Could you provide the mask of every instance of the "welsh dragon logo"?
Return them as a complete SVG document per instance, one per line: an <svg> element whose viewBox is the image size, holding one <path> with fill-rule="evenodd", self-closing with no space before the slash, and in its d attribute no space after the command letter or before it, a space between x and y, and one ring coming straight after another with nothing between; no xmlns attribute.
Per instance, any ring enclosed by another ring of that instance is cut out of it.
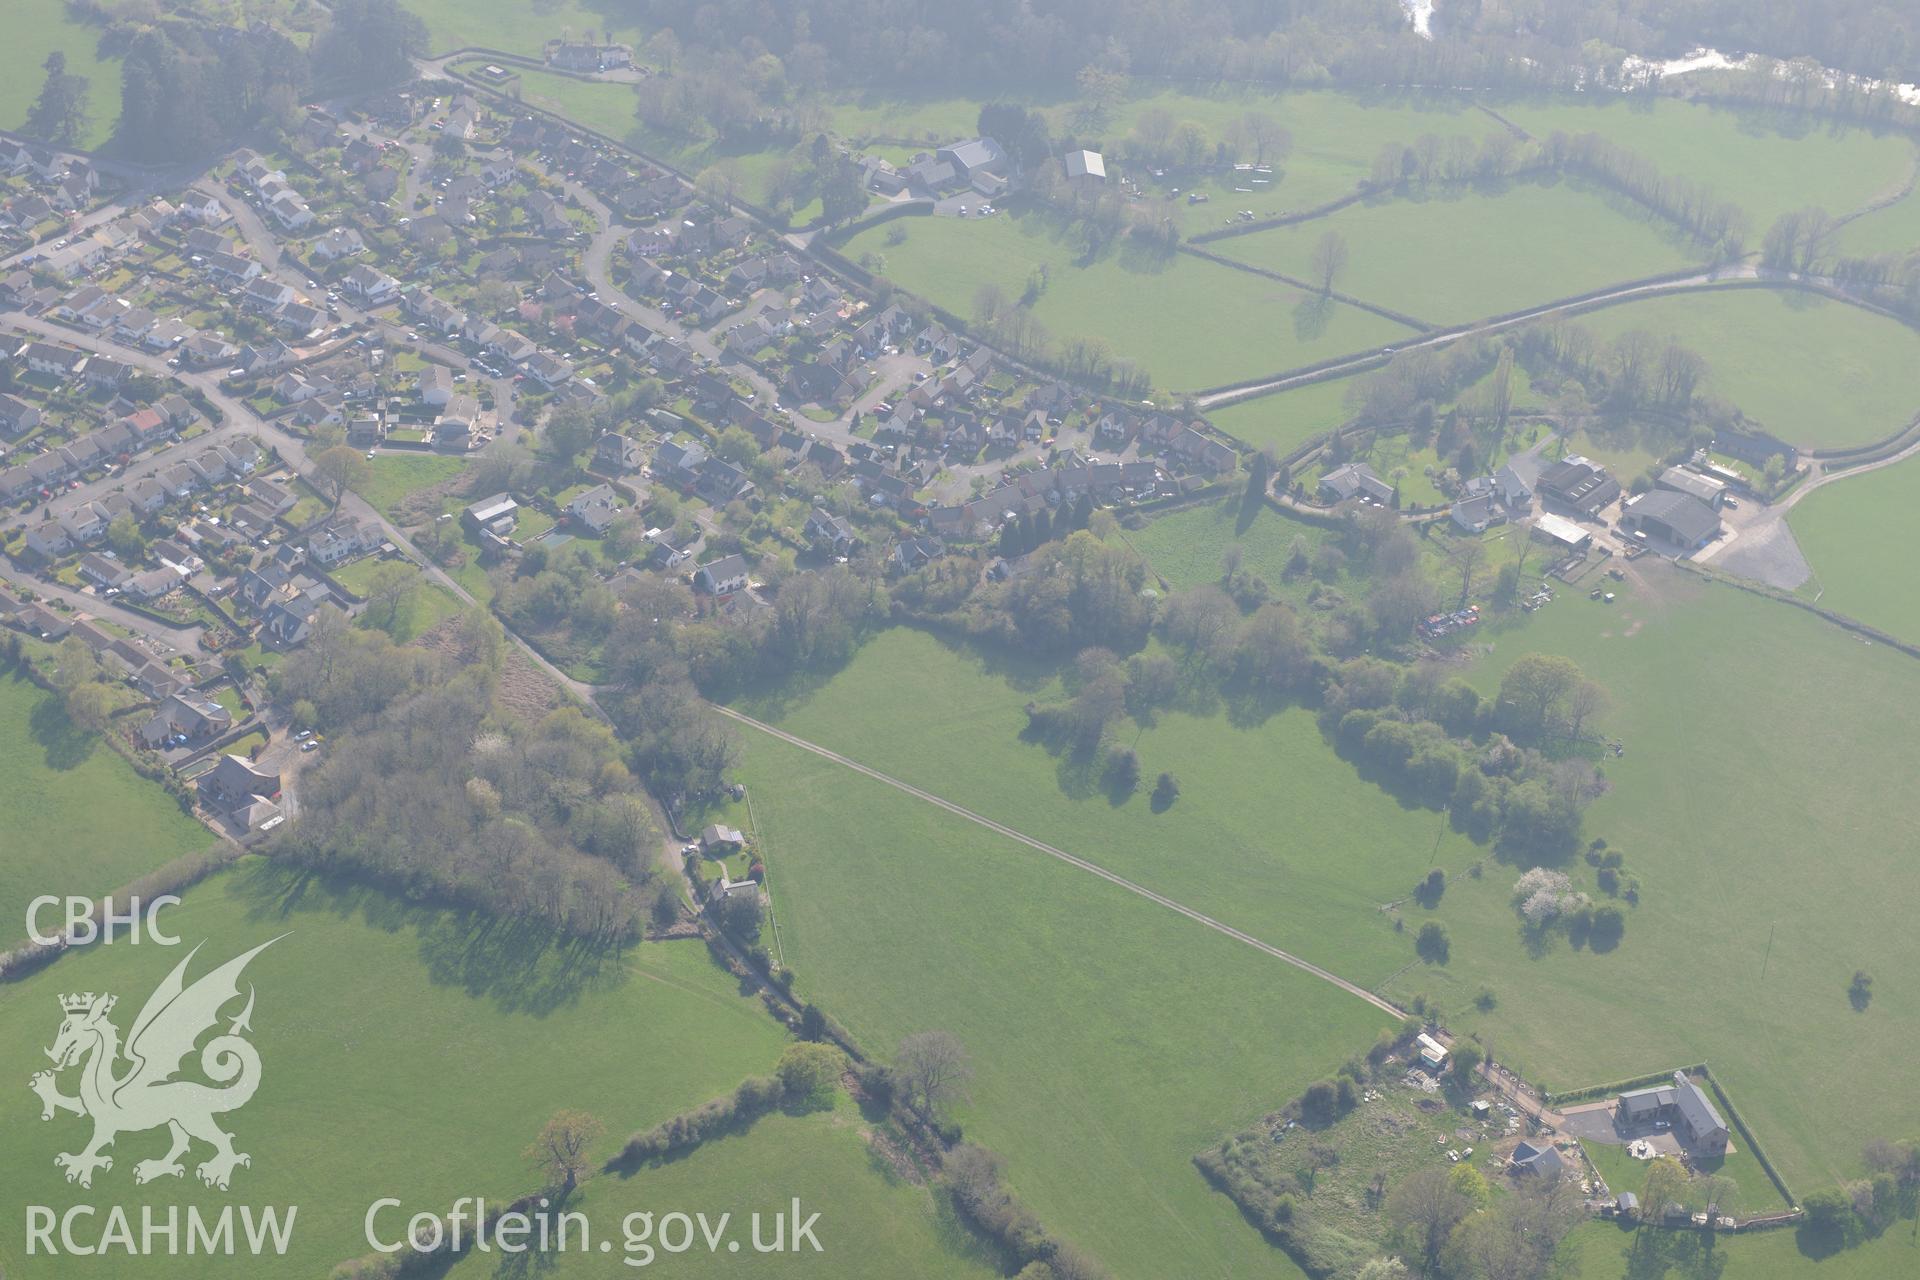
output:
<svg viewBox="0 0 1920 1280"><path fill-rule="evenodd" d="M133 1170L137 1184L185 1174L181 1161L196 1140L213 1146L213 1156L196 1167L203 1183L226 1191L235 1168L252 1163L213 1118L244 1106L255 1094L262 1074L259 1054L242 1033L249 1031L255 993L248 987L245 1006L224 1032L209 1040L199 1054L200 1071L214 1086L176 1078L202 1035L219 1023L221 1010L240 995L239 978L246 965L277 938L226 963L188 986L184 976L199 947L180 962L146 1001L122 1045L119 1030L110 1019L117 997L106 993L65 995L59 998L65 1017L53 1047L45 1051L55 1068L34 1074L29 1085L42 1101L43 1122L62 1110L94 1120L93 1138L80 1152L55 1155L68 1181L89 1188L96 1170L112 1170L113 1158L103 1153L119 1135L167 1126L172 1145L163 1157L138 1161ZM56 1074L80 1067L78 1097L59 1093Z"/></svg>

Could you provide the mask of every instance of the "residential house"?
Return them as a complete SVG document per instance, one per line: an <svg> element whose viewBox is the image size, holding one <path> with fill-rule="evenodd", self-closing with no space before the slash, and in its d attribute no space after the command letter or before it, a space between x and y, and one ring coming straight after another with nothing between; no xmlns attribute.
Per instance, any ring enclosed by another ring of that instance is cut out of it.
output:
<svg viewBox="0 0 1920 1280"><path fill-rule="evenodd" d="M349 270L342 282L343 289L369 306L378 306L395 299L399 294L400 286L397 280L365 263L359 263Z"/></svg>
<svg viewBox="0 0 1920 1280"><path fill-rule="evenodd" d="M1380 479L1366 462L1349 462L1335 468L1321 478L1316 490L1324 502L1337 503L1355 499L1380 505L1390 505L1396 492L1393 486Z"/></svg>
<svg viewBox="0 0 1920 1280"><path fill-rule="evenodd" d="M335 227L312 243L311 250L312 256L321 262L330 263L357 256L367 251L366 243L358 230L348 227Z"/></svg>
<svg viewBox="0 0 1920 1280"><path fill-rule="evenodd" d="M622 509L610 485L602 483L581 492L563 506L562 513L569 522L583 532L596 536L604 534Z"/></svg>
<svg viewBox="0 0 1920 1280"><path fill-rule="evenodd" d="M645 462L645 452L639 441L615 432L606 432L597 440L593 457L593 467L602 473L623 474L640 470Z"/></svg>
<svg viewBox="0 0 1920 1280"><path fill-rule="evenodd" d="M743 555L734 553L699 566L694 575L694 585L697 590L709 596L723 598L748 587L748 565Z"/></svg>
<svg viewBox="0 0 1920 1280"><path fill-rule="evenodd" d="M852 525L845 518L815 506L802 532L815 550L825 555L842 556L849 555L861 545L861 540Z"/></svg>
<svg viewBox="0 0 1920 1280"><path fill-rule="evenodd" d="M230 811L245 808L262 799L272 800L281 793L281 779L277 773L259 767L239 755L222 755L215 766L200 777L198 783L202 796L217 808Z"/></svg>
<svg viewBox="0 0 1920 1280"><path fill-rule="evenodd" d="M232 714L218 703L190 692L169 694L156 709L155 714L136 731L140 741L151 750L168 745L181 745L219 736L234 727Z"/></svg>
<svg viewBox="0 0 1920 1280"><path fill-rule="evenodd" d="M1726 1153L1730 1137L1729 1128L1708 1094L1682 1071L1675 1071L1672 1084L1620 1093L1616 1102L1616 1120L1622 1128L1630 1131L1646 1127L1669 1128L1692 1156L1699 1158L1722 1156Z"/></svg>
<svg viewBox="0 0 1920 1280"><path fill-rule="evenodd" d="M338 517L329 521L308 537L306 547L308 554L314 562L324 567L332 567L355 557L378 549L383 539L379 527L344 517Z"/></svg>
<svg viewBox="0 0 1920 1280"><path fill-rule="evenodd" d="M15 436L21 435L38 427L42 420L42 412L37 406L11 395L0 394L0 435Z"/></svg>

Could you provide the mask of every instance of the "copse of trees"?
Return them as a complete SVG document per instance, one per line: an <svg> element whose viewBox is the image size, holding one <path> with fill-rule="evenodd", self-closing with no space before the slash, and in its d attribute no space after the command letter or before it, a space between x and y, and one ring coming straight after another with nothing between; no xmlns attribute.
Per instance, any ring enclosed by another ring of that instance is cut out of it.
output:
<svg viewBox="0 0 1920 1280"><path fill-rule="evenodd" d="M356 870L399 887L510 917L530 918L595 942L625 941L662 891L653 861L664 835L609 729L574 708L556 709L532 724L519 721L494 700L495 670L478 650L455 662L395 645L383 632L348 627L334 614L275 672L275 696L289 705L304 704L333 737L328 757L304 776L301 820L275 843L276 855L321 870Z"/></svg>
<svg viewBox="0 0 1920 1280"><path fill-rule="evenodd" d="M263 119L286 119L315 83L342 89L367 89L401 82L413 76L412 58L426 51L426 27L395 0L336 0L326 7L330 18L306 48L266 24L241 29L215 27L184 17L128 28L122 71L122 105L115 131L115 145L141 160L197 159L228 146ZM83 109L76 118L70 89L56 96L58 122L70 131L85 123ZM110 10L101 16L117 23Z"/></svg>

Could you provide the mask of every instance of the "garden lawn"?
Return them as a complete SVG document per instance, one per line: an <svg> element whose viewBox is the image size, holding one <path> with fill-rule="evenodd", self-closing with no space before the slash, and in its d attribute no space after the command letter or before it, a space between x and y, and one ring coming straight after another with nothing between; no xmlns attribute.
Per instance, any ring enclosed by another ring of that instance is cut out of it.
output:
<svg viewBox="0 0 1920 1280"><path fill-rule="evenodd" d="M1223 1132L1243 1125L1370 1042L1388 1020L1357 999L1157 905L838 765L751 731L744 770L762 849L768 859L782 944L803 996L833 1013L861 1044L886 1055L907 1034L932 1028L952 1031L971 1051L971 1102L956 1113L967 1134L1005 1156L1008 1182L1052 1230L1101 1258L1120 1277L1299 1275L1193 1168L1190 1156ZM1166 856L1203 858L1214 852L1193 847Z"/></svg>
<svg viewBox="0 0 1920 1280"><path fill-rule="evenodd" d="M899 220L858 233L841 250L856 261L871 252L885 260L881 271L896 283L962 316L972 315L975 292L985 283L997 284L1016 300L1043 264L1049 279L1033 313L1054 338L1102 337L1116 354L1146 367L1156 385L1191 390L1312 363L1337 355L1382 344L1413 330L1357 309L1323 302L1282 283L1182 255L1161 256L1125 244L1082 266L1082 247L1050 212L980 218L925 217ZM904 243L887 243L897 229L906 231Z"/></svg>
<svg viewBox="0 0 1920 1280"><path fill-rule="evenodd" d="M376 1197L401 1196L407 1211L443 1211L462 1194L504 1201L535 1186L521 1152L555 1109L584 1108L606 1123L595 1161L611 1156L628 1135L771 1069L786 1037L755 1000L744 999L699 942L634 945L621 954L554 947L515 925L406 904L361 886L302 878L258 860L194 888L168 918L187 944L206 943L189 977L278 935L287 935L252 962L244 980L258 990L251 1037L264 1064L259 1092L245 1108L222 1119L253 1163L235 1173L232 1193L204 1189L193 1176L136 1188L132 1164L165 1151L165 1133L125 1133L114 1147L115 1165L87 1191L63 1182L52 1157L84 1141L85 1125L70 1117L42 1125L37 1099L22 1086L0 1094L0 1123L9 1137L10 1157L0 1175L0 1209L18 1223L26 1204L118 1203L136 1216L140 1204L299 1206L293 1246L284 1258L148 1258L140 1274L151 1277L314 1277L368 1251L361 1220ZM0 988L0 1072L25 1084L59 1024L58 993L88 989L119 994L118 1025L128 1028L145 997L186 952L150 946L105 946L69 957L28 981ZM0 1236L0 1264L20 1280L68 1274L70 1263L22 1257L18 1235Z"/></svg>
<svg viewBox="0 0 1920 1280"><path fill-rule="evenodd" d="M1312 260L1321 237L1336 231L1348 242L1349 261L1334 283L1338 291L1434 324L1463 323L1677 269L1696 256L1672 228L1576 182L1521 182L1493 192L1476 190L1421 200L1392 199L1354 205L1326 218L1227 239L1204 246L1230 258L1317 283Z"/></svg>
<svg viewBox="0 0 1920 1280"><path fill-rule="evenodd" d="M1387 984L1398 997L1423 989L1440 1001L1454 1030L1479 1030L1500 1058L1555 1090L1706 1060L1797 1195L1858 1173L1860 1145L1873 1136L1920 1131L1920 1100L1886 1064L1901 1061L1920 1036L1920 992L1884 976L1920 971L1920 939L1908 925L1920 901L1909 859L1920 833L1920 800L1911 787L1909 708L1920 699L1920 663L1790 607L1641 562L1610 607L1570 590L1524 622L1483 629L1492 651L1466 672L1486 692L1520 654L1563 653L1610 690L1613 705L1598 727L1627 748L1604 766L1612 788L1588 810L1586 829L1618 850L1643 889L1616 950L1597 954L1556 935L1537 954L1522 941L1507 895L1520 868L1496 866L1479 882L1454 877L1435 915L1451 928L1452 964ZM1857 968L1882 978L1865 1012L1852 1009L1847 988ZM1577 887L1598 895L1591 870L1578 861L1570 869ZM1472 1008L1482 988L1498 1002L1489 1013ZM1823 1105L1833 1095L1855 1099L1846 1109Z"/></svg>
<svg viewBox="0 0 1920 1280"><path fill-rule="evenodd" d="M1605 339L1638 327L1663 338L1672 335L1706 359L1710 370L1703 392L1728 399L1772 433L1801 448L1857 445L1883 439L1903 429L1920 410L1920 336L1893 320L1824 297L1795 290L1740 288L1679 294L1607 307L1576 319Z"/></svg>
<svg viewBox="0 0 1920 1280"><path fill-rule="evenodd" d="M109 139L120 108L120 69L118 60L102 61L96 55L103 29L71 18L64 0L10 0L5 8L9 37L0 53L0 127L16 129L22 126L47 77L42 64L55 49L65 53L68 72L88 78L88 124L79 145L96 149Z"/></svg>
<svg viewBox="0 0 1920 1280"><path fill-rule="evenodd" d="M1748 214L1747 243L1757 246L1765 231L1781 214L1816 203L1838 216L1903 188L1911 169L1911 149L1898 135L1845 126L1791 113L1724 108L1666 98L1585 95L1503 105L1501 112L1534 135L1598 133L1648 160L1665 176L1688 179L1709 188L1719 200L1733 202Z"/></svg>
<svg viewBox="0 0 1920 1280"><path fill-rule="evenodd" d="M1736 1189L1718 1202L1723 1213L1742 1217L1787 1211L1788 1207L1781 1199L1756 1157L1746 1150L1744 1142L1735 1137L1732 1154L1715 1160L1710 1158L1697 1161L1679 1200L1691 1211L1703 1211L1708 1201L1698 1179L1708 1174L1718 1174L1732 1180ZM1634 1159L1623 1145L1585 1141L1581 1144L1615 1197L1624 1191L1640 1195L1645 1185L1649 1162Z"/></svg>
<svg viewBox="0 0 1920 1280"><path fill-rule="evenodd" d="M777 1111L758 1120L747 1131L714 1138L680 1159L642 1169L628 1177L605 1173L587 1182L567 1208L586 1214L596 1231L614 1239L614 1252L548 1255L534 1269L560 1279L631 1277L645 1253L627 1253L621 1226L631 1213L653 1213L655 1263L677 1276L777 1275L783 1277L908 1276L930 1280L988 1280L1001 1274L986 1255L984 1242L959 1221L944 1194L900 1175L873 1144L876 1136L845 1094L838 1094L835 1109L798 1115ZM727 1236L740 1244L738 1252L709 1252L703 1241L679 1256L659 1249L660 1218L675 1211L707 1214L709 1223L730 1212ZM759 1214L762 1242L774 1240L773 1218L788 1215L795 1196L802 1202L801 1218L820 1213L814 1232L821 1247L762 1257L754 1252L752 1215ZM473 1253L447 1273L454 1280L477 1280L497 1274L495 1260Z"/></svg>
<svg viewBox="0 0 1920 1280"><path fill-rule="evenodd" d="M466 467L466 460L454 457L381 454L369 463L372 480L359 491L363 498L390 519L396 506L409 495L452 479Z"/></svg>
<svg viewBox="0 0 1920 1280"><path fill-rule="evenodd" d="M1811 585L1820 592L1820 604L1920 644L1920 581L1898 567L1898 558L1920 538L1920 459L1910 459L1878 470L1834 480L1792 507L1789 518L1791 529L1816 576Z"/></svg>
<svg viewBox="0 0 1920 1280"><path fill-rule="evenodd" d="M142 778L108 744L71 726L59 698L45 692L16 670L0 668L0 757L9 762L0 771L0 827L7 850L0 858L0 951L26 938L26 904L39 895L100 895L117 888L180 855L212 846L214 836L181 810L159 785Z"/></svg>

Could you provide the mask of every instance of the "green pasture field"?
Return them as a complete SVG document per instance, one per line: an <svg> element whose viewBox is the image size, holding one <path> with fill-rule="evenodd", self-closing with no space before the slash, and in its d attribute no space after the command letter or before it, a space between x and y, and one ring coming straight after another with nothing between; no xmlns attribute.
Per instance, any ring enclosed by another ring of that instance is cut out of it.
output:
<svg viewBox="0 0 1920 1280"><path fill-rule="evenodd" d="M1766 230L1780 214L1816 203L1838 216L1901 189L1911 171L1912 150L1897 134L1841 125L1798 113L1719 107L1667 98L1594 95L1511 102L1500 107L1503 114L1538 138L1559 130L1569 134L1598 133L1652 162L1663 175L1696 181L1744 210L1748 217L1747 244L1757 247Z"/></svg>
<svg viewBox="0 0 1920 1280"><path fill-rule="evenodd" d="M1310 712L1298 706L1274 710L1196 701L1145 726L1119 725L1110 734L1137 751L1146 784L1118 803L1099 778L1100 764L1024 739L1026 702L1060 699L1055 669L1013 655L961 647L911 629L895 629L870 641L848 667L815 689L743 708L788 730L1090 860L1364 985L1383 980L1413 959L1412 936L1396 934L1380 905L1404 897L1433 864L1463 866L1484 852L1448 827L1443 814L1403 807L1329 751ZM1183 793L1165 812L1153 812L1149 794L1160 771L1175 772Z"/></svg>
<svg viewBox="0 0 1920 1280"><path fill-rule="evenodd" d="M1887 207L1867 213L1843 226L1837 237L1837 249L1847 256L1870 257L1893 254L1904 255L1920 249L1920 191L1915 191Z"/></svg>
<svg viewBox="0 0 1920 1280"><path fill-rule="evenodd" d="M841 250L856 261L869 252L884 258L883 275L961 316L971 316L975 293L982 284L995 283L1017 300L1038 268L1045 263L1050 279L1033 312L1056 339L1076 336L1105 338L1119 356L1137 361L1150 372L1156 385L1192 389L1297 366L1383 344L1412 330L1356 309L1328 303L1281 283L1181 255L1161 256L1123 245L1082 266L1082 247L1053 214L1038 212L982 218L925 217L901 220L859 232ZM897 228L906 230L905 242L890 245L887 238Z"/></svg>
<svg viewBox="0 0 1920 1280"><path fill-rule="evenodd" d="M1204 247L1237 260L1317 284L1312 258L1323 235L1337 232L1347 241L1349 260L1335 280L1336 291L1439 325L1473 321L1683 267L1698 256L1677 232L1632 207L1572 181L1527 182L1420 200L1391 199L1354 205L1329 217L1218 241Z"/></svg>
<svg viewBox="0 0 1920 1280"><path fill-rule="evenodd" d="M1195 122L1211 143L1225 138L1234 121L1251 111L1271 115L1292 133L1292 156L1278 168L1267 208L1255 206L1260 214L1307 210L1348 194L1369 177L1375 158L1387 144L1410 144L1427 133L1443 138L1466 135L1476 141L1501 127L1462 96L1394 92L1358 93L1311 91L1277 94L1231 88L1209 95L1158 89L1129 97L1116 112L1103 136L1126 137L1142 114L1155 110L1166 110L1177 123ZM1217 195L1209 210L1224 213ZM1063 115L1055 128L1066 127Z"/></svg>
<svg viewBox="0 0 1920 1280"><path fill-rule="evenodd" d="M1243 569L1265 579L1275 594L1291 598L1297 593L1283 575L1296 540L1311 554L1332 534L1329 530L1268 508L1259 511L1252 520L1243 520L1238 497L1189 506L1154 517L1142 529L1125 532L1126 542L1145 558L1154 572L1174 590L1223 580L1223 558L1230 545L1240 548Z"/></svg>
<svg viewBox="0 0 1920 1280"><path fill-rule="evenodd" d="M15 669L0 668L0 754L8 763L0 772L0 830L6 831L6 854L0 857L0 951L26 938L26 904L36 896L102 895L179 856L212 846L213 835L181 810L159 786L142 778L103 741L72 726L57 696L46 693ZM52 928L55 920L46 916L42 927Z"/></svg>
<svg viewBox="0 0 1920 1280"><path fill-rule="evenodd" d="M1310 439L1340 426L1352 418L1353 410L1346 398L1358 375L1350 375L1240 402L1207 412L1207 419L1220 429L1256 448L1271 448L1284 455Z"/></svg>
<svg viewBox="0 0 1920 1280"><path fill-rule="evenodd" d="M549 0L538 5L467 0L405 0L405 6L428 25L430 51L441 53L468 46L486 47L539 59L546 41L560 38L564 28L576 39L584 39L587 31L597 32L596 38L638 44L646 34L620 6L584 0Z"/></svg>
<svg viewBox="0 0 1920 1280"><path fill-rule="evenodd" d="M1811 584L1823 605L1911 641L1920 642L1920 586L1912 574L1899 571L1895 548L1912 547L1920 533L1920 461L1910 459L1878 470L1834 480L1795 505L1789 515L1791 529L1816 576Z"/></svg>
<svg viewBox="0 0 1920 1280"><path fill-rule="evenodd" d="M744 778L769 864L781 939L801 996L831 1011L862 1044L887 1053L904 1035L937 1027L954 1033L972 1053L971 1102L956 1113L967 1134L1004 1156L1009 1183L1052 1230L1100 1257L1120 1277L1299 1275L1247 1225L1226 1197L1211 1190L1190 1163L1193 1152L1257 1116L1370 1042L1388 1019L1350 995L1126 891L817 756L748 729ZM1203 860L1219 851L1171 842L1162 856Z"/></svg>
<svg viewBox="0 0 1920 1280"><path fill-rule="evenodd" d="M1434 914L1451 928L1452 963L1403 976L1385 989L1403 1000L1421 989L1440 1002L1454 1031L1479 1031L1501 1060L1555 1089L1705 1060L1798 1195L1858 1173L1860 1147L1870 1137L1920 1131L1920 1103L1885 1064L1900 1060L1920 1028L1920 993L1884 979L1864 1013L1852 1009L1847 989L1856 968L1880 975L1915 972L1920 944L1907 924L1917 903L1906 867L1920 829L1920 804L1908 785L1906 708L1920 695L1920 664L1796 609L1641 561L1608 607L1572 590L1523 621L1490 623L1476 639L1492 649L1465 674L1490 692L1509 663L1526 652L1564 653L1612 692L1600 731L1625 743L1625 756L1603 760L1610 788L1587 812L1586 830L1620 852L1643 892L1614 951L1575 950L1562 933L1536 949L1524 943L1507 895L1522 866L1497 865L1476 882L1448 862L1449 887ZM1577 860L1569 869L1577 886L1599 897L1591 870ZM1840 1094L1859 1105L1836 1110L1820 1100ZM1473 1006L1483 988L1497 1003L1485 1014ZM1410 928L1429 913L1408 905Z"/></svg>
<svg viewBox="0 0 1920 1280"><path fill-rule="evenodd" d="M684 1157L625 1176L604 1172L584 1184L567 1206L587 1216L597 1235L614 1240L613 1253L546 1254L533 1269L565 1280L647 1274L628 1261L646 1258L637 1248L629 1255L624 1232L630 1214L652 1213L654 1261L647 1266L679 1276L908 1276L930 1280L984 1280L999 1275L981 1239L959 1220L945 1195L929 1188L911 1164L889 1164L886 1141L842 1093L834 1109L802 1115L776 1112L757 1120L748 1131L714 1138ZM740 1249L709 1253L697 1231L692 1251L674 1255L659 1248L660 1218L675 1212L706 1213L710 1224L730 1212L727 1235ZM814 1232L822 1248L764 1256L754 1253L752 1215L761 1214L761 1241L772 1243L775 1215L787 1215L796 1195L802 1203L801 1219L820 1213ZM498 1260L475 1253L446 1272L452 1280L475 1280L497 1274Z"/></svg>
<svg viewBox="0 0 1920 1280"><path fill-rule="evenodd" d="M368 1251L361 1222L375 1198L401 1196L411 1211L443 1211L464 1194L504 1201L535 1187L521 1152L555 1109L584 1108L606 1124L595 1159L611 1157L627 1134L733 1088L745 1075L769 1071L786 1036L697 943L640 944L620 953L569 948L511 923L408 904L356 884L308 878L254 859L194 889L168 919L187 944L206 944L189 978L278 935L287 935L252 962L243 980L258 991L251 1036L264 1065L259 1091L246 1108L221 1118L253 1165L236 1171L231 1193L205 1189L194 1176L136 1187L133 1164L165 1152L165 1133L126 1133L113 1147L114 1165L87 1190L65 1183L52 1158L83 1143L88 1129L70 1115L42 1125L38 1100L23 1086L59 1027L59 993L110 990L121 998L115 1021L125 1032L149 992L185 954L185 949L115 945L76 954L24 982L0 988L0 1071L21 1085L0 1093L0 1118L11 1152L0 1177L0 1205L18 1223L23 1204L123 1203L138 1223L138 1205L298 1205L293 1245L284 1258L149 1258L140 1274L153 1277L314 1277ZM0 1235L0 1262L22 1280L69 1273L70 1262L23 1257L18 1235Z"/></svg>
<svg viewBox="0 0 1920 1280"><path fill-rule="evenodd" d="M1663 338L1671 334L1706 359L1710 372L1702 391L1728 399L1772 433L1802 448L1865 444L1892 435L1906 426L1920 410L1920 337L1900 323L1846 304L1801 291L1742 288L1684 293L1608 307L1579 316L1576 321L1605 339L1637 327Z"/></svg>
<svg viewBox="0 0 1920 1280"><path fill-rule="evenodd" d="M382 454L369 462L373 478L359 492L368 503L390 518L395 507L408 495L452 479L468 465L464 459L444 456L410 456L395 454Z"/></svg>
<svg viewBox="0 0 1920 1280"><path fill-rule="evenodd" d="M1682 1280L1711 1276L1723 1280L1881 1280L1920 1273L1920 1241L1908 1221L1897 1222L1881 1237L1849 1249L1840 1249L1803 1227L1719 1237L1691 1231L1634 1230L1624 1225L1595 1219L1576 1228L1561 1246L1554 1274L1567 1280L1645 1280L1660 1277Z"/></svg>
<svg viewBox="0 0 1920 1280"><path fill-rule="evenodd" d="M44 61L55 49L65 53L68 72L86 77L89 82L88 102L89 120L82 146L95 148L107 142L120 111L120 73L118 59L103 61L96 55L102 30L71 18L63 0L10 0L6 10L9 37L0 53L0 127L20 128L45 81Z"/></svg>
<svg viewBox="0 0 1920 1280"><path fill-rule="evenodd" d="M1210 410L1206 416L1214 425L1246 443L1284 455L1313 438L1353 420L1357 407L1348 399L1368 374L1352 374ZM1535 392L1526 371L1515 364L1511 371L1511 403L1515 409L1540 405L1542 397ZM1484 380L1465 390L1468 395L1492 377L1491 371Z"/></svg>

